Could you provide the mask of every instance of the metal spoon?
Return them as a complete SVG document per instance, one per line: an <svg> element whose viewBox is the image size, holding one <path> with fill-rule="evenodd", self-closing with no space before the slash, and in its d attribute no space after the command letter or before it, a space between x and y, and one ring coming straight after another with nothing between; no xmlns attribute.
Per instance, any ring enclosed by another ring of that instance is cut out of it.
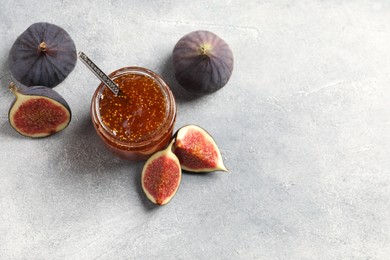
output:
<svg viewBox="0 0 390 260"><path fill-rule="evenodd" d="M116 96L119 94L120 90L118 84L111 80L108 75L107 75L90 60L87 55L80 51L78 54L79 59L94 73L97 78L111 90L114 94Z"/></svg>

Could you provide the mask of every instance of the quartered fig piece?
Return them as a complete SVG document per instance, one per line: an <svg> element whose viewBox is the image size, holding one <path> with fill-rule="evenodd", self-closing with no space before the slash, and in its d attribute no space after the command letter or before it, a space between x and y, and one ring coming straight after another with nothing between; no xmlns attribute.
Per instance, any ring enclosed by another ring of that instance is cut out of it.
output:
<svg viewBox="0 0 390 260"><path fill-rule="evenodd" d="M154 203L159 205L163 205L169 202L175 194L179 186L181 179L181 172L180 163L177 157L172 151L172 146L174 142L173 140L169 146L165 149L156 153L149 158L146 162L143 169L141 179L142 183L142 187L148 199Z"/></svg>
<svg viewBox="0 0 390 260"><path fill-rule="evenodd" d="M40 86L53 87L62 82L75 67L77 60L76 48L74 42L68 33L62 28L53 24L42 22L33 24L22 33L15 41L10 51L8 61L9 68L15 79L24 85L29 86Z"/></svg>
<svg viewBox="0 0 390 260"><path fill-rule="evenodd" d="M228 171L224 165L221 154L217 146L210 134L200 127L195 125L188 125L179 129L175 135L175 141L173 151L179 159L182 169L187 171L194 172Z"/></svg>
<svg viewBox="0 0 390 260"><path fill-rule="evenodd" d="M69 106L62 96L50 88L42 86L36 86L23 89L18 89L12 82L9 87L12 93L15 95L15 99L11 105L8 116L10 123L15 130L24 136L33 137L45 137L58 132L66 128L70 122L71 118L71 111Z"/></svg>
<svg viewBox="0 0 390 260"><path fill-rule="evenodd" d="M228 44L221 38L212 32L206 31L194 31L182 37L175 46L172 53L173 64L176 78L180 85L186 89L196 94L206 94L215 92L225 86L231 76L233 68L233 54Z"/></svg>

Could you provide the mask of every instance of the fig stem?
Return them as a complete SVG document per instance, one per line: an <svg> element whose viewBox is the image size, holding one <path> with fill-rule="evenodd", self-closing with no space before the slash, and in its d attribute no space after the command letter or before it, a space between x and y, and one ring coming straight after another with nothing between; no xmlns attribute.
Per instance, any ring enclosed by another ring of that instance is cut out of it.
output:
<svg viewBox="0 0 390 260"><path fill-rule="evenodd" d="M170 143L166 149L172 152L172 147L176 140L177 139L173 138L172 139Z"/></svg>
<svg viewBox="0 0 390 260"><path fill-rule="evenodd" d="M205 45L201 45L199 48L199 51L201 55L208 55L209 53L211 48L209 44L203 44Z"/></svg>
<svg viewBox="0 0 390 260"><path fill-rule="evenodd" d="M206 55L207 52L205 47L203 45L201 48L200 46L200 51L201 55Z"/></svg>
<svg viewBox="0 0 390 260"><path fill-rule="evenodd" d="M41 51L45 51L47 46L45 42L44 41L39 44L39 48Z"/></svg>
<svg viewBox="0 0 390 260"><path fill-rule="evenodd" d="M9 90L14 94L17 92L17 88L15 84L12 82L10 82L9 86Z"/></svg>

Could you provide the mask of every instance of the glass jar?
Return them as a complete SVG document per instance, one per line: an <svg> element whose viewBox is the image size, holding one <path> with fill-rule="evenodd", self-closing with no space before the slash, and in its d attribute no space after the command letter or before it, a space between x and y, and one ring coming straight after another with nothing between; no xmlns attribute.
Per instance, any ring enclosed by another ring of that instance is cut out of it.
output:
<svg viewBox="0 0 390 260"><path fill-rule="evenodd" d="M116 97L102 82L98 87L93 95L91 107L91 115L94 128L107 147L115 154L125 159L132 160L144 160L157 151L162 150L169 142L172 136L174 125L176 118L176 104L172 93L169 87L159 75L145 68L139 67L125 67L112 72L109 76L112 80L118 84L122 92Z"/></svg>

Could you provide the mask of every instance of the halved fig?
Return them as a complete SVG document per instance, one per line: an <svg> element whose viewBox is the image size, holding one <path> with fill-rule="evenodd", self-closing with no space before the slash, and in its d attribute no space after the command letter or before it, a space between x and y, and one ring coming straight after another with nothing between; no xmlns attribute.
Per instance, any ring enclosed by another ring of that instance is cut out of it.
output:
<svg viewBox="0 0 390 260"><path fill-rule="evenodd" d="M194 172L228 171L224 165L221 154L217 145L209 133L200 127L195 125L188 125L179 129L175 135L175 142L173 147L173 151L179 159L182 169L187 171Z"/></svg>
<svg viewBox="0 0 390 260"><path fill-rule="evenodd" d="M143 169L142 174L141 180L143 189L148 199L154 203L159 205L163 205L169 202L175 194L178 189L181 179L181 172L180 163L177 157L172 151L173 140L167 148L152 155L146 162Z"/></svg>
<svg viewBox="0 0 390 260"><path fill-rule="evenodd" d="M15 98L10 108L8 116L11 125L16 131L25 136L32 137L45 137L58 132L66 128L70 122L71 118L71 111L69 106L65 99L52 89L42 86L36 86L23 89L19 89L11 82L9 87Z"/></svg>

